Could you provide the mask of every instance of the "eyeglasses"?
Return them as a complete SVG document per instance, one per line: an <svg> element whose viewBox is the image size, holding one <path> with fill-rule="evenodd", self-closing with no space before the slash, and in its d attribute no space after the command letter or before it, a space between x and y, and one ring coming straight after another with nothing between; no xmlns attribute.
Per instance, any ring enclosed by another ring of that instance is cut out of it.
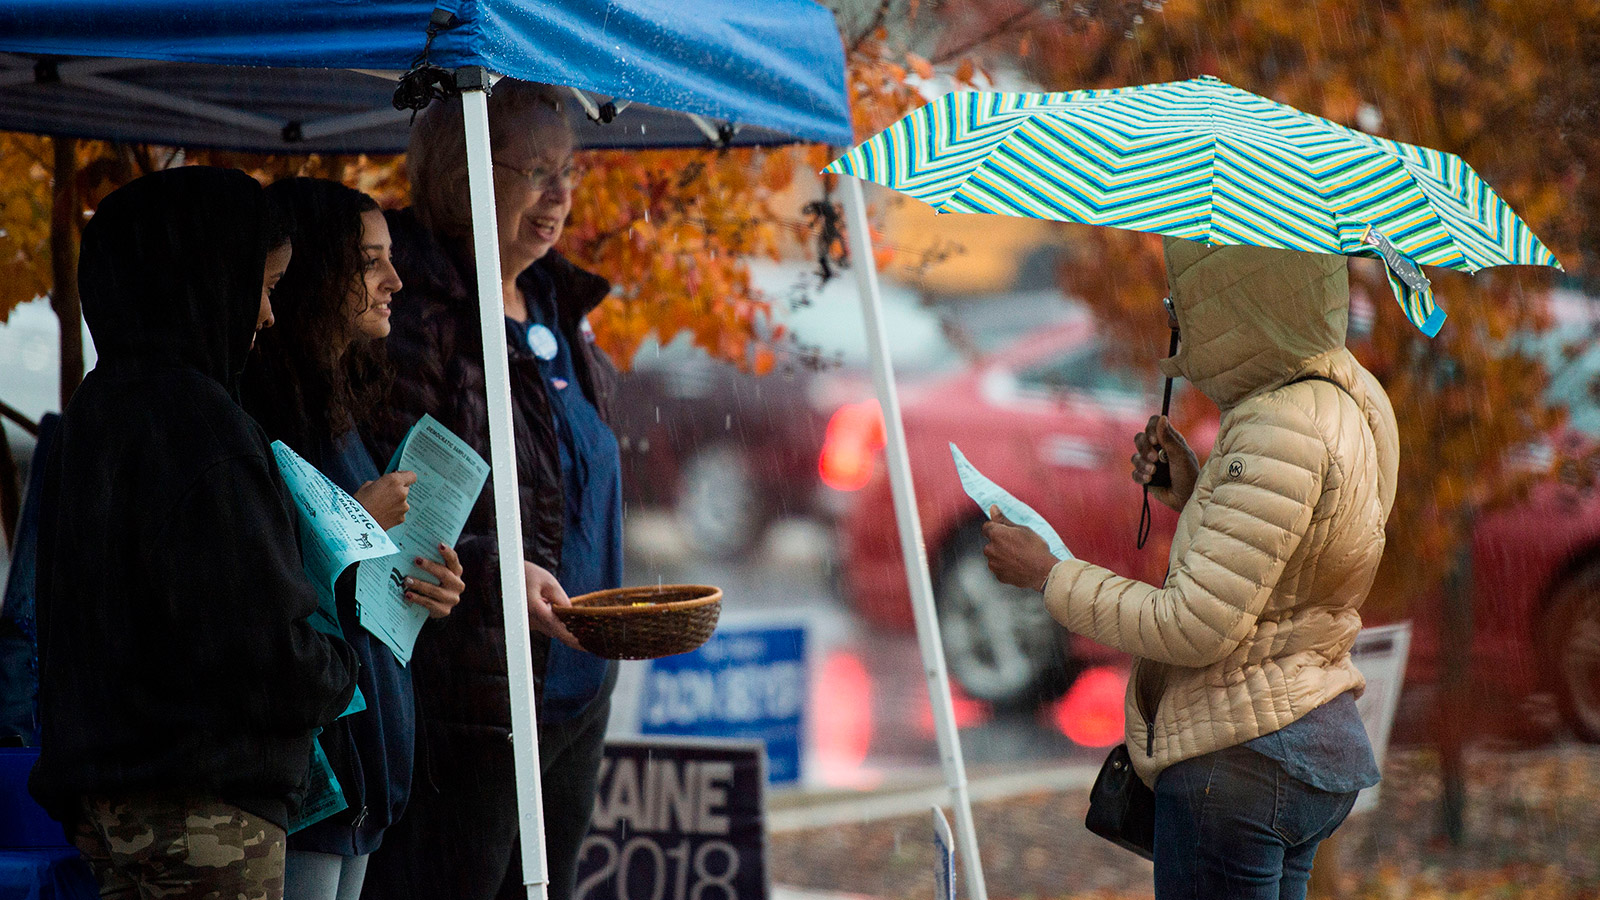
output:
<svg viewBox="0 0 1600 900"><path fill-rule="evenodd" d="M515 174L527 182L530 188L539 191L558 189L570 189L574 187L578 174L576 166L570 161L559 169L553 169L543 166L537 166L531 169L525 169L496 160L491 165Z"/></svg>

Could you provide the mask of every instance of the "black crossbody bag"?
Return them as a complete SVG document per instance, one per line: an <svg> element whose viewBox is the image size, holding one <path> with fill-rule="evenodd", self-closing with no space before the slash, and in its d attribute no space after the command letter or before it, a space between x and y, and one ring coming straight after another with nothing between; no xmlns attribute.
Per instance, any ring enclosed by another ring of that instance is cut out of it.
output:
<svg viewBox="0 0 1600 900"><path fill-rule="evenodd" d="M1154 819L1154 792L1136 775L1126 743L1119 743L1108 755L1092 787L1085 825L1093 833L1148 860L1153 859Z"/></svg>

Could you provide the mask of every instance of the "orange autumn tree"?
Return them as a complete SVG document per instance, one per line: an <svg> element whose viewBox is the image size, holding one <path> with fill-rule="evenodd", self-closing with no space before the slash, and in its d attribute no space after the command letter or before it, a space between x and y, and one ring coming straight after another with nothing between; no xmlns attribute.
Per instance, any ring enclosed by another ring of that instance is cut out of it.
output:
<svg viewBox="0 0 1600 900"><path fill-rule="evenodd" d="M1529 0L1283 3L1279 0L1171 0L1147 3L1125 22L1091 21L1014 0L971 1L954 12L974 25L1025 16L1027 28L989 51L1016 61L1046 90L1121 86L1215 75L1230 83L1351 126L1364 126L1383 136L1457 153L1474 166L1570 266L1591 272L1600 204L1600 146L1595 136L1595 62L1600 59L1600 7ZM1352 345L1392 396L1401 430L1401 485L1382 572L1368 608L1392 615L1441 585L1475 512L1516 496L1530 477L1516 450L1543 438L1562 417L1542 399L1547 376L1539 363L1505 351L1508 338L1545 327L1544 297L1553 275L1534 269L1498 270L1472 276L1435 269L1428 272L1450 319L1437 339L1427 340L1403 318L1376 264L1352 265L1352 293L1365 294L1377 314L1371 340ZM1166 291L1159 237L1064 225L1071 246L1064 279L1145 359L1165 354L1165 324L1154 302Z"/></svg>
<svg viewBox="0 0 1600 900"><path fill-rule="evenodd" d="M170 164L174 152L70 139L56 141L38 136L0 132L0 325L18 305L46 295L59 316L75 318L79 315L75 282L76 242L89 211L111 190L135 176ZM63 405L81 378L83 351L79 329L62 329L59 348L61 361L60 392ZM57 168L72 172L72 177L58 182L54 174ZM56 290L56 275L66 275L64 290ZM58 260L51 250L58 242L63 249Z"/></svg>
<svg viewBox="0 0 1600 900"><path fill-rule="evenodd" d="M28 135L0 134L0 273L0 324L4 322L16 306L47 294L52 284L49 247L51 214L52 147L47 139Z"/></svg>
<svg viewBox="0 0 1600 900"><path fill-rule="evenodd" d="M754 256L776 259L798 241L813 253L843 251L814 247L819 231L794 208L792 189L799 175L820 170L831 160L830 148L806 145L776 148L590 152L580 161L583 172L562 249L581 264L605 275L618 285L614 298L590 315L598 340L613 358L625 365L648 336L666 343L683 331L711 355L763 375L772 370L786 339L768 298L752 285L747 261ZM925 60L891 50L883 26L874 23L867 32L847 41L848 83L856 135L873 134L924 101L906 81L914 67L932 73Z"/></svg>

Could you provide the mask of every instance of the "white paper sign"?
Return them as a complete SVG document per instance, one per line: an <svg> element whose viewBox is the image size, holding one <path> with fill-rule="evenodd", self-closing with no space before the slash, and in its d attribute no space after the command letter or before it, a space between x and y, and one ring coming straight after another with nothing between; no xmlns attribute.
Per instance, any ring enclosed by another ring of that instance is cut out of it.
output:
<svg viewBox="0 0 1600 900"><path fill-rule="evenodd" d="M429 415L422 416L400 444L387 471L412 471L418 476L408 495L409 511L405 520L387 533L395 549L390 555L361 567L357 573L356 595L360 623L389 647L403 666L408 664L420 630L428 618L428 611L405 600L404 578L411 577L433 582L433 577L412 561L419 556L442 563L437 545L454 546L487 478L489 467L472 448Z"/></svg>
<svg viewBox="0 0 1600 900"><path fill-rule="evenodd" d="M935 900L956 900L955 872L954 867L954 844L951 828L940 807L934 806L932 810L934 822L934 834L937 864Z"/></svg>
<svg viewBox="0 0 1600 900"><path fill-rule="evenodd" d="M1382 767L1403 684L1412 633L1412 623L1404 622L1392 625L1366 628L1359 633L1351 652L1352 660L1367 681L1365 692L1357 702L1357 707L1368 735L1376 762ZM1380 785L1362 791L1351 812L1364 812L1376 807Z"/></svg>

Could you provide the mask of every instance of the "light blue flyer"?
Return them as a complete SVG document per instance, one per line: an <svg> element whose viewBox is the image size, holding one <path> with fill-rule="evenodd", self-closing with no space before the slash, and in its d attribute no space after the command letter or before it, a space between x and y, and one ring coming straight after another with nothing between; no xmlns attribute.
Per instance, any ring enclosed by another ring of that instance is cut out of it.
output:
<svg viewBox="0 0 1600 900"><path fill-rule="evenodd" d="M298 512L300 540L304 571L318 593L319 606L309 623L323 633L343 638L343 632L338 622L334 586L340 574L353 563L393 553L394 544L359 503L281 441L271 444L274 456ZM342 716L361 711L367 706L359 688Z"/></svg>
<svg viewBox="0 0 1600 900"><path fill-rule="evenodd" d="M387 556L359 568L356 578L356 596L361 624L386 644L404 666L408 664L419 632L429 616L426 610L404 600L404 579L411 576L431 583L437 580L412 562L417 556L440 562L438 544L454 546L482 490L490 467L473 449L431 416L425 415L410 430L391 460L389 471L412 471L418 476L408 495L409 512L404 522L388 531L393 547Z"/></svg>
<svg viewBox="0 0 1600 900"><path fill-rule="evenodd" d="M300 540L304 567L323 603L320 612L331 619L335 634L338 627L333 595L335 581L347 567L359 561L395 553L395 545L362 505L282 442L272 443L274 455L300 516Z"/></svg>
<svg viewBox="0 0 1600 900"><path fill-rule="evenodd" d="M1014 524L1030 528L1044 540L1057 559L1062 560L1074 558L1056 531L1041 515L977 470L955 444L951 442L950 449L963 487L970 498L976 502L987 519L991 506L998 506L1002 513Z"/></svg>
<svg viewBox="0 0 1600 900"><path fill-rule="evenodd" d="M308 776L308 785L301 805L288 822L287 832L292 834L348 808L348 803L318 736L313 741L313 755Z"/></svg>

